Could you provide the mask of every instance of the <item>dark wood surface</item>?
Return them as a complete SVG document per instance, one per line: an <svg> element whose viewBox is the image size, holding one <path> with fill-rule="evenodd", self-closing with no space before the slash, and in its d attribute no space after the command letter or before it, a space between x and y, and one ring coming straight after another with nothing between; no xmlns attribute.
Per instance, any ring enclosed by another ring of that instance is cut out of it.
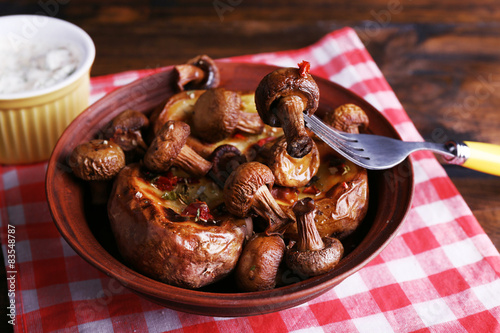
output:
<svg viewBox="0 0 500 333"><path fill-rule="evenodd" d="M318 1L277 0L270 2L259 0L164 1L154 0L142 2L129 0L97 1L28 1L0 1L0 15L43 13L61 18L76 24L88 32L95 42L97 55L91 74L95 76L133 69L151 68L183 62L195 55L205 53L215 58L299 48L313 43L330 31L346 26L355 28L363 42L382 71L419 131L425 139L434 140L437 134L460 140L472 140L500 144L500 2L493 0L464 1L460 0L357 0ZM453 166L444 166L453 182L496 247L500 250L500 178Z"/></svg>

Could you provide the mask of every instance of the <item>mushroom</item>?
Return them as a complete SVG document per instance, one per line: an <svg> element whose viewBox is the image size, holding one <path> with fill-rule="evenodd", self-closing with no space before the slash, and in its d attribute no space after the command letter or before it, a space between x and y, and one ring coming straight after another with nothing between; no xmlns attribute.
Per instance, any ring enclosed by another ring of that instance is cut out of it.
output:
<svg viewBox="0 0 500 333"><path fill-rule="evenodd" d="M146 167L150 170L156 172L165 172L173 165L179 166L190 174L200 177L206 175L211 168L213 164L200 156L193 150L189 146L185 145L187 139L190 133L190 126L182 121L168 120L153 141L147 151L143 160Z"/></svg>
<svg viewBox="0 0 500 333"><path fill-rule="evenodd" d="M255 101L257 110L264 123L274 127L282 127L287 141L287 151L290 156L297 158L307 155L312 150L312 140L309 136L304 124L303 114L312 115L317 109L319 102L319 88L311 75L307 73L308 67L304 62L299 64L300 68L282 68L274 71L265 76L261 81L258 86L255 93Z"/></svg>
<svg viewBox="0 0 500 333"><path fill-rule="evenodd" d="M244 248L237 264L235 274L237 287L241 290L249 292L273 289L276 284L277 275L279 267L284 255L285 249L285 244L282 238L278 235L255 234L247 243Z"/></svg>
<svg viewBox="0 0 500 333"><path fill-rule="evenodd" d="M174 72L176 75L176 83L179 90L200 89L206 89L216 87L220 84L220 75L219 70L215 62L211 58L206 55L200 55L187 61L186 64L174 66Z"/></svg>
<svg viewBox="0 0 500 333"><path fill-rule="evenodd" d="M110 181L119 173L121 169L125 167L125 155L122 149L116 144L107 140L96 139L83 143L74 148L69 158L69 165L77 177L89 182L92 199L92 203L97 205L106 203L108 197Z"/></svg>
<svg viewBox="0 0 500 333"><path fill-rule="evenodd" d="M104 130L104 136L108 139L114 142L121 147L124 152L133 159L135 155L143 156L148 147L144 140L141 131L149 126L149 120L145 115L140 112L132 110L126 110L114 118Z"/></svg>
<svg viewBox="0 0 500 333"><path fill-rule="evenodd" d="M252 134L258 134L263 131L264 125L258 114L252 114L241 111L241 100L240 95L236 92L227 90L221 87L219 88L209 89L199 97L194 106L194 111L192 119L192 127L197 136L203 140L212 143L220 141L230 136L236 130Z"/></svg>
<svg viewBox="0 0 500 333"><path fill-rule="evenodd" d="M210 175L221 188L223 188L226 181L230 174L240 165L247 162L246 156L242 154L240 150L236 147L232 145L228 144L224 144L217 147L212 153L209 158L212 163L212 168L210 171Z"/></svg>
<svg viewBox="0 0 500 333"><path fill-rule="evenodd" d="M327 113L325 116L324 121L329 124L336 129L344 132L357 134L361 131L365 130L369 126L369 121L368 117L364 111L358 106L353 104L345 104L338 107L332 112Z"/></svg>
<svg viewBox="0 0 500 333"><path fill-rule="evenodd" d="M317 230L314 219L316 210L313 198L305 198L296 202L293 207L293 211L296 217L299 236L297 243L293 244L287 248L285 256L286 263L289 268L298 273L308 276L316 276L331 271L339 262L343 254L343 245L338 239L330 237L321 238Z"/></svg>
<svg viewBox="0 0 500 333"><path fill-rule="evenodd" d="M270 192L274 182L274 176L271 170L263 164L258 162L249 162L241 165L229 176L225 184L223 192L224 200L227 210L232 214L241 217L246 217L251 209L268 223L266 234L282 233L286 229L287 225L293 221L283 210L277 203Z"/></svg>
<svg viewBox="0 0 500 333"><path fill-rule="evenodd" d="M287 152L287 144L286 139L283 135L274 143L270 150L269 158L267 164L272 171L275 177L275 184L286 187L300 187L306 185L318 171L320 164L320 157L318 149L313 140L311 151L303 157L299 158L292 158Z"/></svg>
<svg viewBox="0 0 500 333"><path fill-rule="evenodd" d="M89 181L100 181L109 180L115 177L118 173L125 165L125 158L123 150L118 145L113 143L108 140L95 139L88 142L78 145L72 152L69 159L70 166L77 177Z"/></svg>

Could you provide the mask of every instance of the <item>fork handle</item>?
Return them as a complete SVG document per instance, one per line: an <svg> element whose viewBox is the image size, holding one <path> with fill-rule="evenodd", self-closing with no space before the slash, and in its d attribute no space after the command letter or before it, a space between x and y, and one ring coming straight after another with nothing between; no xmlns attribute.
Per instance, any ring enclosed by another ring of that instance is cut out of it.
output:
<svg viewBox="0 0 500 333"><path fill-rule="evenodd" d="M500 176L500 145L476 142L466 141L465 142L456 144L459 159L455 163L471 169L490 174Z"/></svg>

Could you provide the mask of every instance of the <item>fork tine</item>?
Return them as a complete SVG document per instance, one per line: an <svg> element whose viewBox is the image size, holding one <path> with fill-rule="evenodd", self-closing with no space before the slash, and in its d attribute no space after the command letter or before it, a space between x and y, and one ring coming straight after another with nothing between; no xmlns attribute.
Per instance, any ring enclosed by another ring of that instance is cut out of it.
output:
<svg viewBox="0 0 500 333"><path fill-rule="evenodd" d="M355 161L361 162L367 158L365 155L360 154L363 150L356 147L351 146L345 141L332 134L330 128L325 126L321 126L322 122L318 119L314 119L313 121L309 121L306 118L306 122L315 133L323 140L333 148L337 150L340 154L349 159L349 157Z"/></svg>
<svg viewBox="0 0 500 333"><path fill-rule="evenodd" d="M351 150L347 149L346 147L341 145L337 145L333 140L329 140L328 138L324 137L323 133L320 131L316 132L316 133L321 139L342 156L356 164L361 165L365 165L364 160L365 162L366 158L360 155L355 153Z"/></svg>
<svg viewBox="0 0 500 333"><path fill-rule="evenodd" d="M325 129L330 133L331 133L340 139L351 142L355 142L358 141L354 138L350 137L348 133L343 133L339 131L325 123L315 115L307 116L309 115L304 115L304 119L307 121L311 122Z"/></svg>
<svg viewBox="0 0 500 333"><path fill-rule="evenodd" d="M307 125L311 125L318 129L322 130L323 133L336 142L350 148L354 147L349 143L354 143L358 140L346 136L345 134L338 131L324 123L322 120L313 115L314 116L305 116L305 120Z"/></svg>
<svg viewBox="0 0 500 333"><path fill-rule="evenodd" d="M323 137L330 141L331 141L341 148L343 148L347 150L350 150L350 146L346 144L343 140L344 139L340 139L336 136L319 125L315 123L310 123L309 126L313 131L313 132L317 134L321 134L322 136Z"/></svg>
<svg viewBox="0 0 500 333"><path fill-rule="evenodd" d="M340 149L342 149L345 153L356 156L358 158L367 159L366 154L360 154L364 151L363 147L353 145L351 144L359 142L355 139L347 137L346 136L325 124L318 118L314 116L305 118L307 125L317 134L321 134L321 138L332 142L336 146Z"/></svg>

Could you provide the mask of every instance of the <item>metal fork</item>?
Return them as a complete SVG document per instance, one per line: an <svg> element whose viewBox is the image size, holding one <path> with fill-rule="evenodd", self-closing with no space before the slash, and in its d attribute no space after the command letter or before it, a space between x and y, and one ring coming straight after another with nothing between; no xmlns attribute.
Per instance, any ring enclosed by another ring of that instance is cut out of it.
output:
<svg viewBox="0 0 500 333"><path fill-rule="evenodd" d="M340 132L324 123L320 119L314 115L310 116L304 114L304 119L306 126L310 129L320 138L345 158L367 169L376 170L388 169L400 163L413 152L420 150L429 150L443 155L446 162L452 164L456 164L463 165L484 172L500 175L500 146L490 144L478 143L465 143L453 141L449 141L445 143L423 142L407 142L377 135L367 134L351 134ZM474 163L465 164L471 157L471 151L477 152L477 145L483 148L480 155L474 154ZM470 144L476 145L469 147Z"/></svg>

